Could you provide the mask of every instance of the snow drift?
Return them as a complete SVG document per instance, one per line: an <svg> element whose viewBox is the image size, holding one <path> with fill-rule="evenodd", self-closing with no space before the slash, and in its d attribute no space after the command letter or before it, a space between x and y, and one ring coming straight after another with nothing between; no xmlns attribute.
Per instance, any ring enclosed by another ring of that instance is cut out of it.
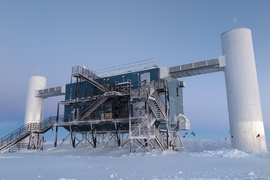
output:
<svg viewBox="0 0 270 180"><path fill-rule="evenodd" d="M182 179L270 179L270 168L269 164L270 156L268 151L260 152L254 152L250 154L230 148L229 144L224 140L206 140L184 139L185 151L156 151L136 153L129 153L129 148L106 147L101 149L85 148L80 148L74 149L65 146L54 148L49 146L43 151L31 151L25 150L15 153L5 153L0 155L0 179L4 180L13 179L46 179L69 180L94 179Z"/></svg>

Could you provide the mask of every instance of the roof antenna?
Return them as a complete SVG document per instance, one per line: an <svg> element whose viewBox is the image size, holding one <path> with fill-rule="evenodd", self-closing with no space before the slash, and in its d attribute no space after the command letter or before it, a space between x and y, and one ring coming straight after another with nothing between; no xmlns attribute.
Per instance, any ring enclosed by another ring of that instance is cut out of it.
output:
<svg viewBox="0 0 270 180"><path fill-rule="evenodd" d="M238 19L234 18L234 28L237 28L237 20Z"/></svg>

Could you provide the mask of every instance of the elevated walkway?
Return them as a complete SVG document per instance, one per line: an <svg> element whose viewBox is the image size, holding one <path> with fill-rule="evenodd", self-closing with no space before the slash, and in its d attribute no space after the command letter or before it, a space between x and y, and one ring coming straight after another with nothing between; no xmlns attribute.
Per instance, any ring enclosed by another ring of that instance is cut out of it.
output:
<svg viewBox="0 0 270 180"><path fill-rule="evenodd" d="M222 71L226 65L224 56L222 56L215 59L212 59L198 62L175 66L169 68L169 73L171 77L177 78L181 78L191 76L204 74Z"/></svg>
<svg viewBox="0 0 270 180"><path fill-rule="evenodd" d="M39 90L36 91L36 97L40 97L45 98L56 96L65 95L65 86L63 86L65 85L61 86L50 88Z"/></svg>

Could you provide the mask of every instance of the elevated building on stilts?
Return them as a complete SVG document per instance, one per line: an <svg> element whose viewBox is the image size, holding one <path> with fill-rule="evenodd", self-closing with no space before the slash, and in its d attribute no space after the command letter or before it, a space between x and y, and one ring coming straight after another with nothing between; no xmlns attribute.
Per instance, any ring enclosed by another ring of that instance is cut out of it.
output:
<svg viewBox="0 0 270 180"><path fill-rule="evenodd" d="M130 147L130 152L143 151L148 151L152 149L158 149L163 150L172 149L176 150L183 149L183 144L179 135L179 130L190 130L190 122L184 114L183 95L184 81L177 79L198 75L217 72L224 72L226 85L230 128L232 147L247 152L267 150L260 100L252 38L250 29L244 28L239 28L224 32L221 36L222 48L222 56L207 60L170 67L160 66L152 59L121 65L99 71L93 71L84 67L76 66L72 68L70 84L53 88L46 88L46 78L38 76L30 77L25 116L25 125L0 139L0 152L4 152L15 146L20 147L23 141L29 149L43 148L43 134L50 129L55 128L55 137L54 146L58 146L58 127L66 129L69 133L63 141L69 139L74 149L79 145L97 147L111 146ZM43 120L43 108L44 98L59 95L65 95L64 100L57 103L57 115Z"/></svg>

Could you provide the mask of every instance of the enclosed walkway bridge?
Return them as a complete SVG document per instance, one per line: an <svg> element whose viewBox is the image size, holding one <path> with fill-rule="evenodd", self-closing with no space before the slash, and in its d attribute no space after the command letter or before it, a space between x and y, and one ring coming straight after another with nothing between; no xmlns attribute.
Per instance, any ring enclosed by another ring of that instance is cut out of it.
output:
<svg viewBox="0 0 270 180"><path fill-rule="evenodd" d="M224 56L220 56L220 57L214 59L206 60L198 62L175 66L169 68L169 73L171 77L177 78L181 78L198 75L211 73L216 72L223 71L226 65Z"/></svg>

